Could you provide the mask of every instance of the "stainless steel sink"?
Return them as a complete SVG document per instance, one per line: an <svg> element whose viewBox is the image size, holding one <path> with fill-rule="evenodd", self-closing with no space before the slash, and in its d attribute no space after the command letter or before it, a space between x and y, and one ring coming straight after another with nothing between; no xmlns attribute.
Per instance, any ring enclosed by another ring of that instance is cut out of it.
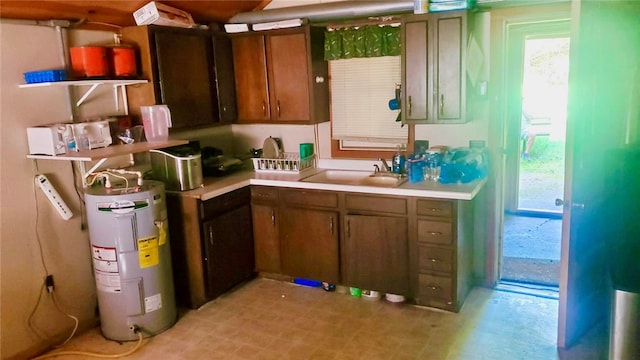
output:
<svg viewBox="0 0 640 360"><path fill-rule="evenodd" d="M365 171L343 170L326 170L302 179L303 182L323 183L334 184L360 186L388 187L392 188L398 186L405 182L407 179L397 174L385 173L378 172L374 173Z"/></svg>

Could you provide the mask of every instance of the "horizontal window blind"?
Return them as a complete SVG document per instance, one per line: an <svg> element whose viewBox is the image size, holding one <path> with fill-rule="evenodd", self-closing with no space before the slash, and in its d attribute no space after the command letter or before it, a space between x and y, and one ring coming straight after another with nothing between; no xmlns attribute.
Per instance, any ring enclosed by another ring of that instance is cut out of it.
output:
<svg viewBox="0 0 640 360"><path fill-rule="evenodd" d="M399 110L390 110L388 104L389 100L395 97L395 91L396 85L401 83L401 63L399 55L368 58L356 58L330 61L331 114L332 130L332 139L366 142L389 143L406 143L408 138L408 127L401 127L401 122L395 121L398 116Z"/></svg>

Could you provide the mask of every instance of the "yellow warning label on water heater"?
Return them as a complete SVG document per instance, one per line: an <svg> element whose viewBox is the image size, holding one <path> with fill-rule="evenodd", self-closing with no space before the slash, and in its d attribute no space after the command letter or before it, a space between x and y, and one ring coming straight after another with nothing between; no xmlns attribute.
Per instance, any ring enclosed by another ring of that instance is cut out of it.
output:
<svg viewBox="0 0 640 360"><path fill-rule="evenodd" d="M166 221L155 221L154 223L157 228L158 228L159 238L159 245L163 245L166 243L167 237L167 227L168 225Z"/></svg>
<svg viewBox="0 0 640 360"><path fill-rule="evenodd" d="M138 239L138 249L140 268L145 268L159 264L159 257L158 238L154 236L150 237Z"/></svg>

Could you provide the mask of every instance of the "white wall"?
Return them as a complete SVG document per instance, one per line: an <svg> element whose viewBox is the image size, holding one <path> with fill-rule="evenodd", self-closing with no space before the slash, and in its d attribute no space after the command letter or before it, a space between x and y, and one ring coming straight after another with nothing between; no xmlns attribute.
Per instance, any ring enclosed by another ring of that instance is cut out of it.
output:
<svg viewBox="0 0 640 360"><path fill-rule="evenodd" d="M38 304L38 298L47 275L42 262L54 277L56 301L62 310L80 319L80 331L96 325L95 309L96 297L91 265L88 235L83 222L81 203L74 189L71 162L44 160L34 161L26 158L28 151L26 127L70 120L66 87L21 88L17 86L24 83L23 72L62 67L56 32L53 28L0 22L0 150L0 230L1 262L0 271L1 341L0 346L1 358L26 358L62 341L69 335L74 325L73 321L55 309L51 295L44 292ZM65 222L52 207L39 189L35 188L33 178L38 173L45 173L74 213L74 217ZM84 108L88 112L114 112L111 99L106 105L96 98L92 98ZM79 36L91 34L91 41L111 39L100 32L79 32ZM29 327L29 314L34 313Z"/></svg>

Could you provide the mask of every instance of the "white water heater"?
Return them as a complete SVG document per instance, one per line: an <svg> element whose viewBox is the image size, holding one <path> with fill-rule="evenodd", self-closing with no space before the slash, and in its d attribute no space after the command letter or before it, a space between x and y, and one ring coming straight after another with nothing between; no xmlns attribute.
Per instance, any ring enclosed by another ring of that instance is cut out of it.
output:
<svg viewBox="0 0 640 360"><path fill-rule="evenodd" d="M109 339L119 341L136 340L139 336L130 329L135 326L139 327L145 337L155 335L171 327L177 319L169 240L165 192L163 183L156 181L145 181L141 187L126 189L108 189L104 188L86 189L85 199L102 334Z"/></svg>

